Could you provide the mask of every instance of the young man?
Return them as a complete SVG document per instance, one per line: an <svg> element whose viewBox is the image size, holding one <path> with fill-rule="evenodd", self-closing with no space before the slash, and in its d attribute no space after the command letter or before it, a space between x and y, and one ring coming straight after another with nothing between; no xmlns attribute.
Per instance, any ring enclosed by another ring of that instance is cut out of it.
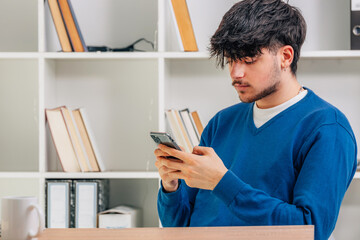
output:
<svg viewBox="0 0 360 240"><path fill-rule="evenodd" d="M211 39L211 53L222 67L228 63L232 82L242 103L231 106L217 113L209 122L202 135L199 147L195 147L192 154L179 151L161 145L154 151L157 158L156 165L162 179L162 185L158 198L158 211L163 226L242 226L265 225L299 225L310 224L315 225L315 240L327 239L334 229L342 199L355 173L357 152L355 137L345 116L337 109L320 98L308 88L303 88L296 79L297 62L306 33L305 21L297 9L279 0L245 0L236 4L225 14L219 27ZM168 156L174 156L180 160L167 159Z"/></svg>

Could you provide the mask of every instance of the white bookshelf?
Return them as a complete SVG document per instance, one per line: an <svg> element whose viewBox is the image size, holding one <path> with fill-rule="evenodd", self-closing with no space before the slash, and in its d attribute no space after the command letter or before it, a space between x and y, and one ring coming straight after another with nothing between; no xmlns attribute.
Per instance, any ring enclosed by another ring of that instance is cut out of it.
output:
<svg viewBox="0 0 360 240"><path fill-rule="evenodd" d="M48 172L43 175L45 175L44 177L48 179L74 179L72 178L81 179L94 179L92 178L101 179L152 179L159 180L160 178L158 172L132 172L128 171L130 172L103 172L95 173L97 172L81 173L75 173L53 172Z"/></svg>
<svg viewBox="0 0 360 240"><path fill-rule="evenodd" d="M47 4L42 0L0 1L0 30L7 33L0 40L0 109L2 116L0 143L0 196L11 195L37 195L44 208L44 187L46 179L85 179L89 178L110 179L110 206L129 204L143 209L143 227L159 226L156 208L157 191L160 179L155 167L154 145L149 136L151 130L167 130L163 110L169 108L188 108L199 111L205 125L217 111L240 101L232 87L228 72L215 67L215 61L210 59L206 50L209 38L217 28L222 16L236 0L187 0L200 52L190 53L179 52L175 34L167 0L86 0L71 0L87 45L107 45L111 47L124 47L142 37L156 43L155 51L139 52L112 52L60 53L60 47ZM358 140L360 131L360 109L356 106L360 99L360 51L349 51L349 11L350 1L316 0L309 5L306 1L295 0L290 2L301 9L307 21L308 33L299 64L298 77L299 81L336 106L346 114ZM44 109L61 105L72 107L85 107L105 164L110 171L98 173L65 173L61 171L45 122ZM354 219L360 219L360 200L358 196L360 189L360 174L357 173L344 199L335 233L336 239L358 239L360 231Z"/></svg>
<svg viewBox="0 0 360 240"><path fill-rule="evenodd" d="M40 174L41 175L39 172L0 172L0 179L14 179L31 178L40 178Z"/></svg>

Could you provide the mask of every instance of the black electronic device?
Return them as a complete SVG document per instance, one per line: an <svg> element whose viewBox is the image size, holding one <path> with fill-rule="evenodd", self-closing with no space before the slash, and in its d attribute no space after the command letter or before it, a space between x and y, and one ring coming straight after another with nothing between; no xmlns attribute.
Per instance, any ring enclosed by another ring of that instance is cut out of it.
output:
<svg viewBox="0 0 360 240"><path fill-rule="evenodd" d="M360 0L351 0L351 27L350 31L351 39L351 49L354 50L360 50Z"/></svg>
<svg viewBox="0 0 360 240"><path fill-rule="evenodd" d="M164 132L150 132L150 136L151 136L155 143L160 144L166 145L167 146L181 151L181 149L175 141L168 133Z"/></svg>

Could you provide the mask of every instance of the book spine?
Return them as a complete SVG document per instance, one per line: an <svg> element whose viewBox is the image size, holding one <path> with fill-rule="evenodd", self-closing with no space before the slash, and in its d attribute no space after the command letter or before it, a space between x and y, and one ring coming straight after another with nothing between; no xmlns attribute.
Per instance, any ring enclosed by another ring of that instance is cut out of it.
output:
<svg viewBox="0 0 360 240"><path fill-rule="evenodd" d="M89 160L89 157L86 151L83 140L82 139L78 128L76 123L75 119L71 110L68 111L68 112L74 127L76 138L78 142L79 150L82 153L83 165L87 166L86 167L85 171L93 171L92 167Z"/></svg>
<svg viewBox="0 0 360 240"><path fill-rule="evenodd" d="M191 21L190 16L187 5L186 0L171 0L172 6L175 16L177 24L180 34L184 50L185 51L198 51L198 49L196 41L194 32Z"/></svg>
<svg viewBox="0 0 360 240"><path fill-rule="evenodd" d="M82 45L82 41L81 41L79 29L77 29L74 18L76 16L72 14L72 13L70 9L69 0L58 0L58 1L63 19L68 33L69 33L70 40L73 48L75 52L84 52L85 50L84 46Z"/></svg>
<svg viewBox="0 0 360 240"><path fill-rule="evenodd" d="M201 135L204 129L203 125L200 118L199 113L196 111L195 111L191 113L192 116L194 121L200 137L201 139Z"/></svg>
<svg viewBox="0 0 360 240"><path fill-rule="evenodd" d="M181 135L182 135L185 141L185 151L191 153L192 151L192 146L188 135L185 129L184 125L182 121L178 110L174 110L175 116L176 116L176 120L179 126L181 131Z"/></svg>
<svg viewBox="0 0 360 240"><path fill-rule="evenodd" d="M192 144L192 147L199 145L199 140L196 133L191 121L190 118L189 110L188 109L184 109L179 111L183 124L186 130L190 140Z"/></svg>
<svg viewBox="0 0 360 240"><path fill-rule="evenodd" d="M88 135L90 139L91 145L96 158L97 163L101 171L103 172L107 170L102 158L102 155L101 155L95 139L95 137L91 127L90 126L89 119L86 112L84 108L81 108L79 109Z"/></svg>
<svg viewBox="0 0 360 240"><path fill-rule="evenodd" d="M60 10L57 0L48 0L48 3L50 11L55 27L59 40L61 47L63 52L72 52L72 49L67 30L66 29Z"/></svg>
<svg viewBox="0 0 360 240"><path fill-rule="evenodd" d="M80 27L77 20L74 10L71 3L71 0L68 0L68 4L70 9L71 14L72 14L75 26L79 35L80 40L83 48L84 50L84 52L88 52L88 49L85 43L83 36L81 32Z"/></svg>
<svg viewBox="0 0 360 240"><path fill-rule="evenodd" d="M61 108L56 108L54 109L45 109L45 113L51 135L57 154L64 172L80 172L81 170L75 153L73 147L68 131L66 127L65 121L61 112Z"/></svg>
<svg viewBox="0 0 360 240"><path fill-rule="evenodd" d="M185 139L181 131L180 126L176 118L175 110L173 109L172 109L165 111L167 119L173 134L174 134L175 141L182 147L186 149L184 150L189 153L189 149L187 149L187 145L186 144Z"/></svg>

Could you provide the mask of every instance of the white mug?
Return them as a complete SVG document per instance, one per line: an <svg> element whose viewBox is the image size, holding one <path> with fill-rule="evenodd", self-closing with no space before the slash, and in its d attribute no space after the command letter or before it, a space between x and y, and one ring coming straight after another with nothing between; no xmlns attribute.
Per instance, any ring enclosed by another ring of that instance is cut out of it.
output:
<svg viewBox="0 0 360 240"><path fill-rule="evenodd" d="M44 217L38 205L36 197L24 197L11 196L7 197L3 197L1 204L1 240L29 240L38 236L43 231L44 227Z"/></svg>

